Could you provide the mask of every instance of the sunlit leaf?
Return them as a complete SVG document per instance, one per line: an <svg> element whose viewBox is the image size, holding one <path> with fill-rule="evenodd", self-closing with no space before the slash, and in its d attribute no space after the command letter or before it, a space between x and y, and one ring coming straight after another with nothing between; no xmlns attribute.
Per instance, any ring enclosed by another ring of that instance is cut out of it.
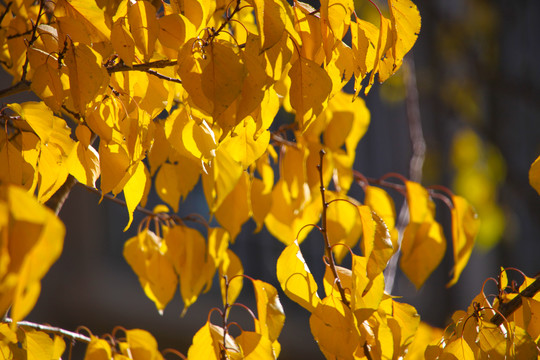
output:
<svg viewBox="0 0 540 360"><path fill-rule="evenodd" d="M384 277L382 272L377 275L374 279L369 279L367 269L368 263L368 259L365 257L353 255L352 266L352 274L351 307L355 314L356 318L360 323L367 319L373 312L377 310L382 300L384 292Z"/></svg>
<svg viewBox="0 0 540 360"><path fill-rule="evenodd" d="M253 283L256 297L257 305L258 320L256 329L258 333L268 338L272 342L276 340L281 332L285 320L285 316L283 308L279 299L277 290L271 285L260 280L255 280Z"/></svg>
<svg viewBox="0 0 540 360"><path fill-rule="evenodd" d="M46 358L52 358L54 350L54 346L53 341L47 333L40 331L33 330L25 331L24 332L23 348L26 348L26 360L38 360Z"/></svg>
<svg viewBox="0 0 540 360"><path fill-rule="evenodd" d="M392 74L400 67L404 57L410 50L413 46L417 38L420 31L421 23L420 15L416 6L411 0L388 0L388 4L391 12L391 23L392 27L391 34L393 43L391 49L393 61L392 68ZM383 61L392 59L388 57Z"/></svg>
<svg viewBox="0 0 540 360"><path fill-rule="evenodd" d="M243 224L250 218L250 201L249 197L250 189L250 181L248 172L243 172L239 180L233 190L225 198L215 213L216 218L219 222L229 233L233 241L239 233ZM230 210L234 208L234 212Z"/></svg>
<svg viewBox="0 0 540 360"><path fill-rule="evenodd" d="M0 311L6 313L11 304L10 315L14 322L22 320L34 306L41 289L40 281L60 255L62 250L65 231L64 225L50 210L38 203L36 199L22 188L3 185L0 189L0 231L2 235L0 258L3 262L0 266L0 295Z"/></svg>
<svg viewBox="0 0 540 360"><path fill-rule="evenodd" d="M84 360L109 360L112 356L112 352L111 347L107 341L93 336L92 335L90 343L87 346L85 354Z"/></svg>
<svg viewBox="0 0 540 360"><path fill-rule="evenodd" d="M219 266L220 285L223 303L234 303L243 288L243 277L239 276L243 274L244 272L242 264L238 256L231 250L227 249ZM229 286L226 290L224 276L226 276L229 282Z"/></svg>
<svg viewBox="0 0 540 360"><path fill-rule="evenodd" d="M213 261L207 261L207 255L206 242L200 232L187 226L179 225L169 229L164 239L167 247L167 255L180 279L180 290L184 303L183 315L197 299L200 294L203 290L208 290L216 269Z"/></svg>
<svg viewBox="0 0 540 360"><path fill-rule="evenodd" d="M310 318L310 326L313 336L326 358L347 359L353 359L352 354L360 342L360 335L358 332L355 319L351 311L341 300L334 296L327 296L317 306Z"/></svg>
<svg viewBox="0 0 540 360"><path fill-rule="evenodd" d="M132 35L129 31L128 27L125 22L127 20L124 18L119 18L113 25L111 35L111 42L114 49L127 66L131 66L134 61L135 57L135 41Z"/></svg>
<svg viewBox="0 0 540 360"><path fill-rule="evenodd" d="M452 286L457 282L469 259L474 245L474 241L479 230L480 224L480 220L475 210L463 197L457 196L453 196L452 198L454 206L451 210L452 214L452 232L454 259L453 278L446 286Z"/></svg>
<svg viewBox="0 0 540 360"><path fill-rule="evenodd" d="M131 167L129 171L131 175L129 179L123 188L124 194L125 199L129 217L128 223L124 229L124 231L129 228L133 219L133 213L138 204L140 203L143 198L146 182L149 180L145 171L145 166L143 162L138 162Z"/></svg>
<svg viewBox="0 0 540 360"><path fill-rule="evenodd" d="M134 359L145 359L160 360L164 358L159 351L157 347L157 343L153 335L146 331L141 329L133 329L129 330L126 330L127 349L125 349L125 354Z"/></svg>
<svg viewBox="0 0 540 360"><path fill-rule="evenodd" d="M159 312L162 314L164 309L173 297L176 291L178 283L178 279L173 267L167 254L167 246L157 235L149 230L140 232L137 236L131 238L125 243L123 253L124 257L138 277L145 294L154 302Z"/></svg>
<svg viewBox="0 0 540 360"><path fill-rule="evenodd" d="M269 338L257 332L243 331L235 340L242 351L243 359L249 360L252 359L259 359L263 360L265 359L272 360L276 358L272 345L273 345Z"/></svg>
<svg viewBox="0 0 540 360"><path fill-rule="evenodd" d="M86 37L93 42L104 42L109 41L111 31L107 24L107 15L98 5L95 0L59 0L55 2L54 14L56 18L60 23L59 27L64 36L69 35L73 41L80 41ZM60 38L60 43L64 43L64 38ZM90 41L85 44L91 45ZM67 31L69 30L78 30L76 31Z"/></svg>
<svg viewBox="0 0 540 360"><path fill-rule="evenodd" d="M210 360L214 359L219 360L221 359L221 351L224 346L223 342L224 338L224 332L222 328L208 322L200 329L199 329L193 338L193 342L188 351L188 360ZM225 337L227 351L227 355L232 359L240 359L240 349L234 339L228 334Z"/></svg>
<svg viewBox="0 0 540 360"><path fill-rule="evenodd" d="M131 3L128 9L128 19L132 36L136 45L144 55L145 60L148 60L153 56L155 44L159 34L159 23L156 17L156 9L149 1L138 1L137 2Z"/></svg>
<svg viewBox="0 0 540 360"><path fill-rule="evenodd" d="M291 299L309 311L313 313L318 305L321 301L317 293L318 287L300 250L298 242L294 241L284 249L278 259L276 268L277 270L277 277L285 294Z"/></svg>

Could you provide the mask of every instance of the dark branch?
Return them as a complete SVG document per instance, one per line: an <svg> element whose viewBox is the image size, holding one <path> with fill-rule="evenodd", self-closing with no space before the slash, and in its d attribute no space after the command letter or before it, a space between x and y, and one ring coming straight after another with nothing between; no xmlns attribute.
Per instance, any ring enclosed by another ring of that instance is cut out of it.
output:
<svg viewBox="0 0 540 360"><path fill-rule="evenodd" d="M540 290L540 276L535 281L521 292L515 296L512 300L507 303L502 303L498 309L498 313L494 315L490 322L498 326L499 326L513 313L522 306L523 297L530 298L534 297Z"/></svg>
<svg viewBox="0 0 540 360"><path fill-rule="evenodd" d="M107 70L110 74L115 72L126 71L144 71L150 70L154 68L163 68L177 65L178 64L177 60L172 60L166 59L168 60L160 60L147 63L135 64L131 67L130 67L125 64L121 62L111 67L108 67Z"/></svg>
<svg viewBox="0 0 540 360"><path fill-rule="evenodd" d="M30 90L30 82L26 80L22 80L24 81L20 81L13 85L5 89L1 90L0 91L0 98L6 97L11 95L18 94L18 93Z"/></svg>

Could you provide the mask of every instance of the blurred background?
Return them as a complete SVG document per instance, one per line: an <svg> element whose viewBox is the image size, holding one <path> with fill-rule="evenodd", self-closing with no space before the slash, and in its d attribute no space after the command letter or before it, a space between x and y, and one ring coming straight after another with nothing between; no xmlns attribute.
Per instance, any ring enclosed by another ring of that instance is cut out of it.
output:
<svg viewBox="0 0 540 360"><path fill-rule="evenodd" d="M375 86L365 100L371 112L371 124L359 147L355 169L367 176L376 178L393 171L410 177L410 161L413 154L409 126L414 119L421 121L426 147L421 180L423 185L441 184L466 197L476 208L482 221L482 228L473 254L457 285L446 290L453 264L451 244L442 264L419 291L398 271L392 293L415 305L423 320L434 326L444 327L454 310L466 308L488 278L497 276L501 266L517 268L534 277L540 270L540 197L528 184L528 168L540 153L540 20L540 2L536 0L416 0L422 19L421 33L404 67L382 86ZM111 332L115 326L146 329L156 336L160 349L172 347L186 354L194 334L205 323L210 308L222 306L217 283L193 305L181 319L182 301L178 295L160 316L151 301L145 296L136 276L122 257L123 244L136 231L121 232L127 221L126 209L105 200L100 205L98 196L76 185L60 214L67 228L63 254L43 280L41 297L27 320L74 330L80 325L88 327L97 335ZM275 262L284 246L264 231L253 235L254 223L248 222L233 248L242 260L246 274L274 284L279 289L275 273ZM281 337L282 359L323 358L310 333L307 311L281 295L287 318ZM313 233L303 243L302 250L316 278L322 278L320 236ZM181 205L181 215L195 212L208 214L200 188ZM367 0L357 0L357 11L378 25L374 10ZM449 210L437 202L438 219L449 229ZM253 297L247 284L239 301L253 307ZM240 311L233 315L250 330L253 324ZM19 96L1 100L7 102L36 99ZM351 194L361 200L363 196L358 187ZM485 293L495 292L494 284L488 284ZM3 74L2 83L9 84L11 80ZM398 212L402 199L395 197ZM84 350L83 346L75 345L75 352Z"/></svg>

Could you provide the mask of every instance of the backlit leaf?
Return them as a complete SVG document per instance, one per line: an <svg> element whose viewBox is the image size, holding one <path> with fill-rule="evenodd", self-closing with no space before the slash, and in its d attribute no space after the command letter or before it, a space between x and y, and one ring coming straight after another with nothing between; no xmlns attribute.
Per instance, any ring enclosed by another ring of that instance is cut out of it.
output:
<svg viewBox="0 0 540 360"><path fill-rule="evenodd" d="M237 255L231 250L227 249L219 266L220 285L223 303L234 303L243 288L243 277L239 276L244 273L243 267L241 262ZM225 281L222 277L227 276L229 283L228 291L226 291ZM225 298L225 294L227 294L227 299Z"/></svg>
<svg viewBox="0 0 540 360"><path fill-rule="evenodd" d="M0 311L6 313L11 304L10 315L14 322L22 320L34 306L41 289L40 281L52 265L58 258L62 250L65 231L64 225L49 209L38 203L36 199L22 188L3 185L0 189L0 231L2 235L0 258L1 262L0 267Z"/></svg>
<svg viewBox="0 0 540 360"><path fill-rule="evenodd" d="M323 111L327 104L330 93L332 89L332 81L326 72L318 65L309 59L299 58L293 63L288 75L291 79L290 96L291 105L296 112L296 120L299 124L301 130L305 130L316 117Z"/></svg>
<svg viewBox="0 0 540 360"><path fill-rule="evenodd" d="M137 236L131 238L125 243L123 253L124 257L138 277L145 294L154 302L161 315L164 309L173 297L176 291L178 283L177 276L171 263L167 255L167 246L156 234L148 230L140 232Z"/></svg>
<svg viewBox="0 0 540 360"><path fill-rule="evenodd" d="M130 175L131 175L123 188L124 194L125 199L129 217L128 223L124 229L124 231L129 228L133 219L133 213L138 204L140 203L143 198L146 182L149 180L145 171L145 166L143 162L138 162L131 167L129 171Z"/></svg>
<svg viewBox="0 0 540 360"><path fill-rule="evenodd" d="M163 358L157 347L157 343L153 335L146 331L141 329L131 329L126 331L127 348L123 352L131 358L136 359L141 359L162 360Z"/></svg>
<svg viewBox="0 0 540 360"><path fill-rule="evenodd" d="M272 346L273 345L269 338L257 332L244 331L235 339L242 351L243 359L249 360L252 359L259 359L263 360L265 359L272 360L276 358Z"/></svg>
<svg viewBox="0 0 540 360"><path fill-rule="evenodd" d="M452 214L452 229L454 256L454 261L453 278L446 286L452 286L457 282L469 259L474 245L474 241L478 232L480 225L480 220L474 208L463 198L459 196L453 196L452 198L454 206L451 210Z"/></svg>
<svg viewBox="0 0 540 360"><path fill-rule="evenodd" d="M60 24L59 26L64 35L69 35L73 41L81 41L76 36L79 32L66 31L64 25L67 21L68 28L74 24L78 24L81 28L75 28L81 32L88 34L89 39L93 42L109 41L111 31L107 25L106 13L99 7L95 0L58 0L55 5L54 12L55 16ZM63 44L64 38L62 38L58 41ZM89 41L86 45L90 45Z"/></svg>
<svg viewBox="0 0 540 360"><path fill-rule="evenodd" d="M294 241L284 249L278 259L276 268L277 270L277 277L285 294L291 299L309 311L313 313L321 301L317 293L318 287L300 250L298 242Z"/></svg>
<svg viewBox="0 0 540 360"><path fill-rule="evenodd" d="M170 228L164 239L167 247L167 254L176 272L180 278L180 291L184 303L183 315L195 301L203 290L208 290L216 269L213 261L207 261L207 252L205 240L198 230L181 225Z"/></svg>
<svg viewBox="0 0 540 360"><path fill-rule="evenodd" d="M417 38L420 31L421 23L420 15L416 6L411 0L388 0L388 4L391 12L391 22L392 28L391 32L393 44L392 43L391 51L393 60L392 69L393 74L401 65L403 58L410 50L413 46ZM386 58L390 60L392 58L388 57Z"/></svg>
<svg viewBox="0 0 540 360"><path fill-rule="evenodd" d="M193 338L193 342L188 351L188 360L210 360L214 359L219 360L221 359L221 350L224 346L223 342L224 338L224 332L222 328L208 322L200 329L199 329ZM241 358L240 353L240 349L234 339L228 334L225 337L227 352L228 357L235 360Z"/></svg>
<svg viewBox="0 0 540 360"><path fill-rule="evenodd" d="M154 52L155 44L159 34L159 23L156 17L156 9L149 1L138 1L137 2L131 3L128 9L128 19L132 36L136 45L144 55L144 60L149 60L152 56Z"/></svg>
<svg viewBox="0 0 540 360"><path fill-rule="evenodd" d="M260 280L255 280L253 283L256 297L257 305L258 320L256 328L257 332L266 337L272 342L278 339L284 324L285 318L284 311L278 296L277 290L271 285Z"/></svg>
<svg viewBox="0 0 540 360"><path fill-rule="evenodd" d="M353 359L353 353L360 341L360 335L357 328L355 319L350 309L338 298L334 296L327 296L317 306L310 318L310 326L313 336L326 358L339 359Z"/></svg>
<svg viewBox="0 0 540 360"><path fill-rule="evenodd" d="M134 61L135 57L135 41L133 37L125 23L126 19L124 18L119 18L113 25L111 36L111 40L113 48L124 62L127 66L131 66Z"/></svg>
<svg viewBox="0 0 540 360"><path fill-rule="evenodd" d="M215 213L216 218L219 222L229 233L233 241L239 233L243 224L250 218L250 201L249 197L250 189L249 173L243 172L239 180L233 190L225 198Z"/></svg>
<svg viewBox="0 0 540 360"><path fill-rule="evenodd" d="M102 339L92 336L90 342L87 346L85 355L84 360L107 360L111 359L112 355L112 351L110 345L106 340Z"/></svg>

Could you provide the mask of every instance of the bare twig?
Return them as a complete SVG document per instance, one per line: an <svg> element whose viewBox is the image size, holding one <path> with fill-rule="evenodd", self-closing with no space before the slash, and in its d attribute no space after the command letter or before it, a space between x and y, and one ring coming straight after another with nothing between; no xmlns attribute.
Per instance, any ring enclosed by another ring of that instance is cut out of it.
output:
<svg viewBox="0 0 540 360"><path fill-rule="evenodd" d="M412 154L409 166L409 177L411 181L421 182L422 176L422 170L425 158L426 144L423 134L421 121L415 70L414 59L409 55L403 62L404 74L404 79L406 91L406 109L409 133L412 149ZM385 287L387 292L391 293L394 286L400 252L400 248L404 230L409 218L409 212L407 200L405 199L398 216L396 229L397 227L399 235L398 242L398 249L390 260L385 271Z"/></svg>
<svg viewBox="0 0 540 360"><path fill-rule="evenodd" d="M77 341L88 343L91 341L91 338L81 334L63 329L62 328L45 325L40 324L27 321L17 321L17 326L21 327L26 327L34 329L48 333L61 336ZM1 321L11 324L13 322L11 318L6 318Z"/></svg>
<svg viewBox="0 0 540 360"><path fill-rule="evenodd" d="M345 290L342 285L336 267L335 262L332 251L332 247L328 237L327 226L327 211L329 203L326 201L325 194L325 190L323 176L323 160L325 153L324 149L319 152L320 156L320 162L317 167L319 173L320 187L321 196L323 208L322 208L321 231L324 239L325 245L325 251L327 260L335 280L335 283L340 293L343 303L348 307L350 307L350 303L346 298Z"/></svg>

